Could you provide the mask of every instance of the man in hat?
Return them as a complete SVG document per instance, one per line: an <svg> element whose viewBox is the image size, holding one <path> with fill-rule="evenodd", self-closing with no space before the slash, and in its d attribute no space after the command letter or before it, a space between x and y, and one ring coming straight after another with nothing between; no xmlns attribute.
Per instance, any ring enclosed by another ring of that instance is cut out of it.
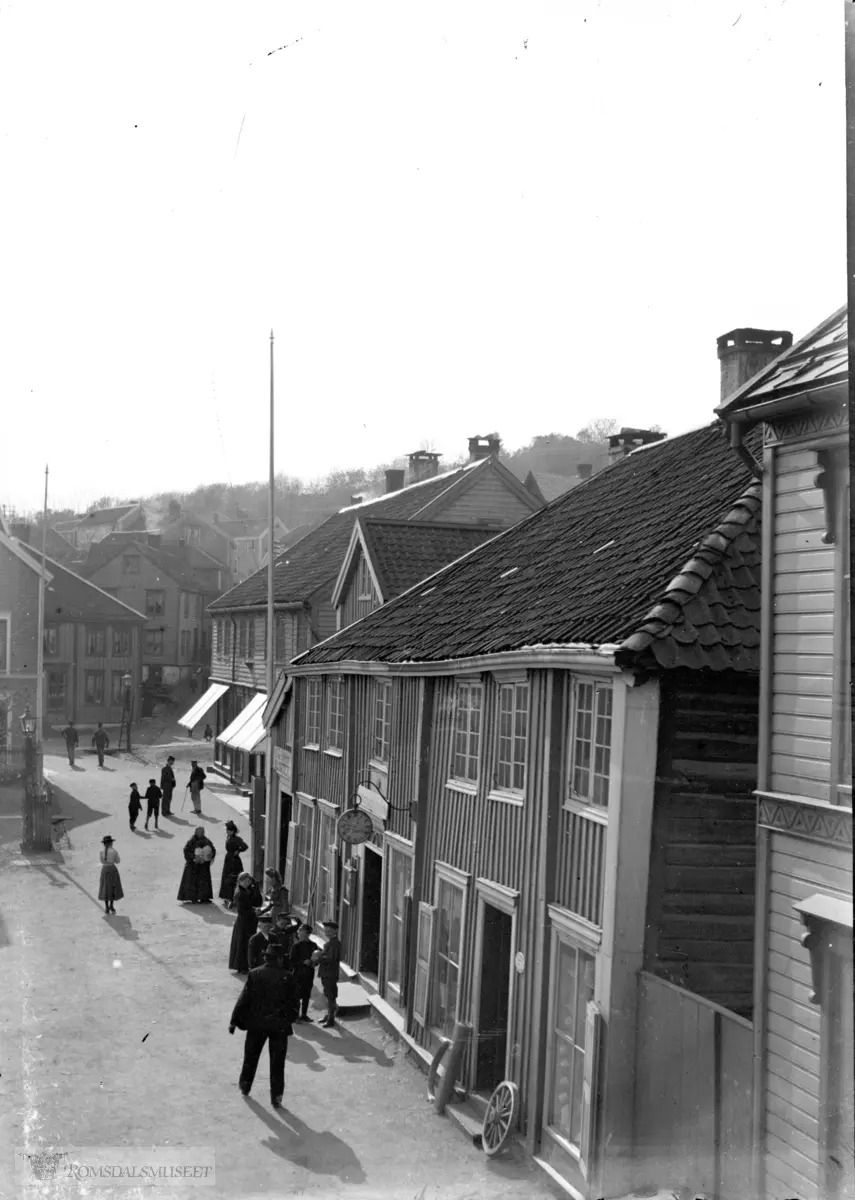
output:
<svg viewBox="0 0 855 1200"><path fill-rule="evenodd" d="M165 816L171 816L171 801L173 792L176 785L176 779L173 767L174 756L169 756L166 765L161 769L160 786L162 793L161 813Z"/></svg>
<svg viewBox="0 0 855 1200"><path fill-rule="evenodd" d="M341 951L338 935L338 925L336 921L329 919L321 923L327 940L323 948L312 955L311 962L318 966L318 973L328 1008L327 1017L320 1022L321 1026L331 1028L335 1026L336 1007Z"/></svg>
<svg viewBox="0 0 855 1200"><path fill-rule="evenodd" d="M104 767L104 758L106 749L109 745L109 738L106 732L103 728L101 722L98 722L97 728L92 739L92 744L95 748L98 756L99 769Z"/></svg>
<svg viewBox="0 0 855 1200"><path fill-rule="evenodd" d="M160 803L162 795L161 789L157 786L154 779L150 779L148 788L145 793L145 797L147 802L147 809L144 829L148 830L149 826L149 821L153 816L155 829L158 830L158 822L160 810Z"/></svg>
<svg viewBox="0 0 855 1200"><path fill-rule="evenodd" d="M250 970L247 980L234 1008L229 1026L230 1035L238 1028L246 1032L243 1063L239 1079L241 1094L248 1096L252 1087L261 1053L266 1042L269 1042L271 1103L275 1109L281 1106L284 1090L284 1070L289 1035L293 1033L292 1023L298 1013L298 1006L290 973L285 970L277 950L267 948L264 965Z"/></svg>
<svg viewBox="0 0 855 1200"><path fill-rule="evenodd" d="M248 944L247 957L249 969L251 970L263 964L265 953L271 944L269 935L271 930L272 922L270 914L259 916L257 930L251 937Z"/></svg>
<svg viewBox="0 0 855 1200"><path fill-rule="evenodd" d="M69 764L74 767L75 761L75 753L79 740L79 736L72 721L69 721L68 725L63 731L63 736L65 740Z"/></svg>
<svg viewBox="0 0 855 1200"><path fill-rule="evenodd" d="M202 815L201 804L201 791L204 787L204 781L206 777L206 773L199 765L197 760L191 760L191 772L189 780L189 786L195 815Z"/></svg>

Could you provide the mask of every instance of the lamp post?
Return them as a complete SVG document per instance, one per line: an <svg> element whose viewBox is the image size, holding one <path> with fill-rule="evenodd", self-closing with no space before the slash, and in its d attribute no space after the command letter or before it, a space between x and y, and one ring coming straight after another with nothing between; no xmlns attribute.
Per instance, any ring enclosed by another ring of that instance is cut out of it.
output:
<svg viewBox="0 0 855 1200"><path fill-rule="evenodd" d="M126 672L122 678L122 683L124 688L125 702L125 707L127 726L127 751L131 752L131 725L133 705L132 696L132 676L130 672Z"/></svg>
<svg viewBox="0 0 855 1200"><path fill-rule="evenodd" d="M19 720L24 738L24 781L22 849L32 851L51 850L51 834L47 798L42 792L38 762L38 747L34 739L38 724L37 716L31 713L28 705Z"/></svg>

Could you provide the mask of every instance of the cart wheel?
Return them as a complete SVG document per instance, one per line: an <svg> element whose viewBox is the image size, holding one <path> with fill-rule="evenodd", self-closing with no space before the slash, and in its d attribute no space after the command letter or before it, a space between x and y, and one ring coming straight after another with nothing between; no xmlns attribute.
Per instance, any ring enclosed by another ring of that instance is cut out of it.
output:
<svg viewBox="0 0 855 1200"><path fill-rule="evenodd" d="M499 1153L516 1122L519 1108L519 1089L512 1081L503 1081L496 1088L490 1098L484 1119L482 1131L482 1148L489 1157Z"/></svg>
<svg viewBox="0 0 855 1200"><path fill-rule="evenodd" d="M439 1045L430 1065L427 1082L427 1098L429 1103L434 1103L436 1096L438 1077L438 1067L451 1043L450 1039L442 1037L440 1041Z"/></svg>

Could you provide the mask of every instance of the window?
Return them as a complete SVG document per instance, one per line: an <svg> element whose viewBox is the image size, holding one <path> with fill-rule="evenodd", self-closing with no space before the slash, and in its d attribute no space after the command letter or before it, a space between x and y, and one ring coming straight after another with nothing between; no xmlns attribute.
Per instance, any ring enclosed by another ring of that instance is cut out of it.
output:
<svg viewBox="0 0 855 1200"><path fill-rule="evenodd" d="M374 704L374 718L372 750L372 758L380 762L388 762L391 733L391 719L392 685L391 681L380 681L375 683Z"/></svg>
<svg viewBox="0 0 855 1200"><path fill-rule="evenodd" d="M603 682L576 681L574 691L572 753L570 777L570 793L573 798L602 807L608 806L612 717L612 686Z"/></svg>
<svg viewBox="0 0 855 1200"><path fill-rule="evenodd" d="M118 671L113 671L111 677L111 702L113 706L121 706L124 701L125 690L123 682L124 672Z"/></svg>
<svg viewBox="0 0 855 1200"><path fill-rule="evenodd" d="M147 630L145 638L145 651L146 655L156 656L164 654L164 636L162 630Z"/></svg>
<svg viewBox="0 0 855 1200"><path fill-rule="evenodd" d="M226 618L224 622L224 640L223 644L224 648L223 652L226 657L230 657L233 649L234 635L234 626L231 618Z"/></svg>
<svg viewBox="0 0 855 1200"><path fill-rule="evenodd" d="M87 704L99 706L103 705L104 701L104 672L85 671L85 700Z"/></svg>
<svg viewBox="0 0 855 1200"><path fill-rule="evenodd" d="M114 656L128 656L131 652L131 631L128 629L118 628L114 628L113 633L113 645L112 652Z"/></svg>
<svg viewBox="0 0 855 1200"><path fill-rule="evenodd" d="M410 855L398 849L387 839L386 845L387 861L387 918L385 930L386 941L385 962L386 985L400 994L403 972L404 949L406 942L407 931L405 926L408 894L411 887L412 859Z"/></svg>
<svg viewBox="0 0 855 1200"><path fill-rule="evenodd" d="M123 574L139 574L140 566L140 556L136 554L126 554L122 556L122 570Z"/></svg>
<svg viewBox="0 0 855 1200"><path fill-rule="evenodd" d="M200 652L207 655L209 648L209 630L202 629L200 635Z"/></svg>
<svg viewBox="0 0 855 1200"><path fill-rule="evenodd" d="M583 1119L583 1093L587 1004L594 996L594 958L572 944L555 936L553 942L554 953L550 1037L550 1085L548 1097L548 1125L562 1138L576 1148L581 1148Z"/></svg>
<svg viewBox="0 0 855 1200"><path fill-rule="evenodd" d="M240 618L238 622L238 647L237 654L240 659L246 660L247 654L247 622L246 618Z"/></svg>
<svg viewBox="0 0 855 1200"><path fill-rule="evenodd" d="M182 629L180 633L180 654L182 658L189 658L191 654L191 631L188 629Z"/></svg>
<svg viewBox="0 0 855 1200"><path fill-rule="evenodd" d="M45 655L54 656L58 654L58 637L59 631L57 626L45 626L44 631L44 644L43 646Z"/></svg>
<svg viewBox="0 0 855 1200"><path fill-rule="evenodd" d="M190 608L192 596L189 593L183 592L183 617L185 620L190 618L191 612Z"/></svg>
<svg viewBox="0 0 855 1200"><path fill-rule="evenodd" d="M524 791L525 783L528 722L528 683L508 683L498 685L498 730L494 784L498 790L519 793Z"/></svg>
<svg viewBox="0 0 855 1200"><path fill-rule="evenodd" d="M318 808L318 862L316 896L314 910L322 915L329 914L334 920L336 912L337 854L336 813Z"/></svg>
<svg viewBox="0 0 855 1200"><path fill-rule="evenodd" d="M440 1036L451 1038L457 1013L462 937L462 925L464 889L441 877L437 881L437 923L433 970L431 1015L430 1024Z"/></svg>
<svg viewBox="0 0 855 1200"><path fill-rule="evenodd" d="M311 890L312 848L313 844L315 809L308 804L298 803L299 820L293 864L291 902L304 909L308 904Z"/></svg>
<svg viewBox="0 0 855 1200"><path fill-rule="evenodd" d="M283 663L291 657L288 653L288 623L290 619L289 614L277 614L275 618L275 661L278 663Z"/></svg>
<svg viewBox="0 0 855 1200"><path fill-rule="evenodd" d="M317 747L320 743L321 727L321 692L322 682L320 678L312 678L307 681L307 693L305 739L305 745Z"/></svg>
<svg viewBox="0 0 855 1200"><path fill-rule="evenodd" d="M147 590L145 600L145 611L147 615L152 616L163 615L165 608L165 594L163 590Z"/></svg>
<svg viewBox="0 0 855 1200"><path fill-rule="evenodd" d="M222 618L217 618L214 627L216 643L216 652L219 657L223 656L225 652L224 635L224 622Z"/></svg>
<svg viewBox="0 0 855 1200"><path fill-rule="evenodd" d="M185 544L198 546L200 544L201 532L201 527L193 525L189 525L184 527L184 536Z"/></svg>
<svg viewBox="0 0 855 1200"><path fill-rule="evenodd" d="M10 669L9 660L9 618L5 616L0 617L0 670L4 673L9 673Z"/></svg>
<svg viewBox="0 0 855 1200"><path fill-rule="evenodd" d="M255 646L256 622L255 617L249 617L248 622L247 647L247 659L251 661L255 660Z"/></svg>
<svg viewBox="0 0 855 1200"><path fill-rule="evenodd" d="M341 679L329 679L327 693L327 717L326 744L328 749L343 750L344 738L344 708L343 685Z"/></svg>
<svg viewBox="0 0 855 1200"><path fill-rule="evenodd" d="M65 713L66 703L66 671L48 671L48 711L52 713Z"/></svg>
<svg viewBox="0 0 855 1200"><path fill-rule="evenodd" d="M480 684L460 683L456 686L455 701L453 766L452 774L455 779L477 783L479 766L482 704L482 688Z"/></svg>
<svg viewBox="0 0 855 1200"><path fill-rule="evenodd" d="M364 555L360 555L357 572L357 617L361 618L371 612L375 606L375 591L368 563Z"/></svg>
<svg viewBox="0 0 855 1200"><path fill-rule="evenodd" d="M103 627L93 626L86 626L86 657L103 657L106 653L106 632Z"/></svg>

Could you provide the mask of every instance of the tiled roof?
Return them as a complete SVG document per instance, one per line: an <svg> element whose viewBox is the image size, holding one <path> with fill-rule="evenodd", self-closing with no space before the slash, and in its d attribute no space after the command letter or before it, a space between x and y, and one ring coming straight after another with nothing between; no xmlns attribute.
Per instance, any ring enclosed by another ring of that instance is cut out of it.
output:
<svg viewBox="0 0 855 1200"><path fill-rule="evenodd" d="M529 480L533 481L539 494L545 502L549 503L580 483L580 478L571 478L547 472L537 472L529 471L524 484L529 488Z"/></svg>
<svg viewBox="0 0 855 1200"><path fill-rule="evenodd" d="M208 581L209 571L224 570L221 564L214 562L197 570L180 556L138 540L104 540L89 548L89 554L85 563L80 564L81 573L90 577L119 554L131 550L141 554L183 588L188 591L214 594L218 589Z"/></svg>
<svg viewBox="0 0 855 1200"><path fill-rule="evenodd" d="M384 601L390 600L498 534L500 529L477 526L443 525L439 523L398 521L371 519L360 521L362 532L378 577Z"/></svg>
<svg viewBox="0 0 855 1200"><path fill-rule="evenodd" d="M776 359L720 405L717 411L724 416L783 397L845 381L848 376L848 330L847 307L843 306L816 328Z"/></svg>
<svg viewBox="0 0 855 1200"><path fill-rule="evenodd" d="M756 631L759 618L756 491L751 475L727 443L722 426L718 423L648 446L620 460L485 545L294 660L297 666L348 661L427 662L543 646L619 646L641 632L650 636L634 653L650 652L656 661L677 665L757 669ZM673 602L668 630L662 613L653 611L666 600ZM746 437L748 447L759 445L759 431ZM711 642L711 628L728 631Z"/></svg>
<svg viewBox="0 0 855 1200"><path fill-rule="evenodd" d="M45 588L45 619L49 623L60 618L71 620L88 618L106 620L131 620L146 621L145 616L56 561L46 556L46 567L52 578ZM23 542L17 544L38 563L42 562L40 552Z"/></svg>
<svg viewBox="0 0 855 1200"><path fill-rule="evenodd" d="M107 509L97 510L85 515L80 522L80 526L105 524L116 522L131 512L138 507L138 503L135 503Z"/></svg>
<svg viewBox="0 0 855 1200"><path fill-rule="evenodd" d="M349 544L355 517L364 513L379 517L408 520L429 503L438 498L469 471L481 467L489 461L483 459L481 463L472 464L358 505L350 506L333 515L291 547L274 562L274 599L277 604L299 603L307 600L322 586L329 583L331 592ZM211 612L264 605L267 597L267 567L263 567L210 605Z"/></svg>

